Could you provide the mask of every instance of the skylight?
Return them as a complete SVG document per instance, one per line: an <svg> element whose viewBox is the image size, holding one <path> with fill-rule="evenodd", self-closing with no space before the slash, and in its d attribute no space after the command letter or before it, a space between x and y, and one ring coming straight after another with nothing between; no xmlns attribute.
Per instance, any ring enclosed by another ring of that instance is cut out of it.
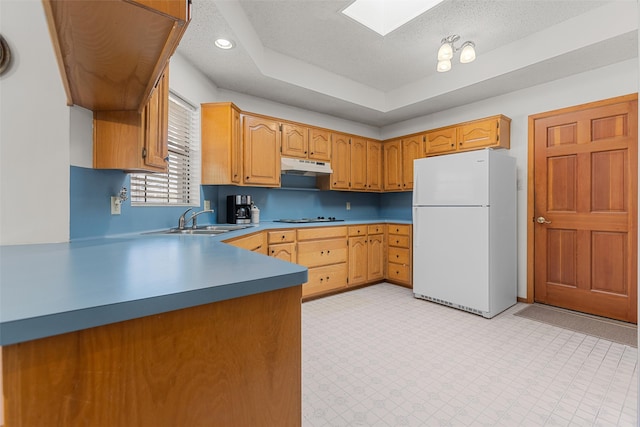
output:
<svg viewBox="0 0 640 427"><path fill-rule="evenodd" d="M342 13L383 36L393 31L430 9L436 6L444 0L355 0L352 4L345 8Z"/></svg>

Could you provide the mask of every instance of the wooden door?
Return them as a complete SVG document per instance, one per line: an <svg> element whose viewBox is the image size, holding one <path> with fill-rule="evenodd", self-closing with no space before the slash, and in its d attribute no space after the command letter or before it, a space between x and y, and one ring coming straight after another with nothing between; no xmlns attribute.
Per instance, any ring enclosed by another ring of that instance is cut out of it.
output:
<svg viewBox="0 0 640 427"><path fill-rule="evenodd" d="M384 276L384 241L383 234L369 234L368 239L368 252L367 250L368 264L367 280L369 282L382 279Z"/></svg>
<svg viewBox="0 0 640 427"><path fill-rule="evenodd" d="M294 243L281 243L269 245L269 256L277 258L285 261L292 262L296 262L296 254L295 250L296 244Z"/></svg>
<svg viewBox="0 0 640 427"><path fill-rule="evenodd" d="M534 199L532 224L534 237L534 295L535 301L579 311L636 323L637 316L637 96L628 96L538 115L530 118L533 131L534 167Z"/></svg>
<svg viewBox="0 0 640 427"><path fill-rule="evenodd" d="M432 155L442 153L447 153L456 151L457 147L457 143L458 127L449 127L436 130L426 133L425 137L425 155Z"/></svg>
<svg viewBox="0 0 640 427"><path fill-rule="evenodd" d="M400 191L402 188L402 180L401 165L402 163L401 140L388 141L383 144L383 165L384 169L383 178L383 186L385 191Z"/></svg>
<svg viewBox="0 0 640 427"><path fill-rule="evenodd" d="M282 155L288 157L307 158L308 152L308 131L306 127L290 123L282 123Z"/></svg>
<svg viewBox="0 0 640 427"><path fill-rule="evenodd" d="M413 165L415 159L421 158L424 151L423 146L424 140L426 139L424 135L418 135L402 139L402 190L413 190L414 170Z"/></svg>
<svg viewBox="0 0 640 427"><path fill-rule="evenodd" d="M331 189L349 189L351 161L350 150L350 140L347 135L336 133L332 133L332 145L331 164L333 172L331 175Z"/></svg>
<svg viewBox="0 0 640 427"><path fill-rule="evenodd" d="M145 140L144 164L152 168L156 168L160 171L167 171L168 167L168 114L169 92L169 86L168 65L167 67L157 82L150 99L144 110L145 132Z"/></svg>
<svg viewBox="0 0 640 427"><path fill-rule="evenodd" d="M351 190L365 190L367 187L367 143L365 139L361 138L352 138L351 149Z"/></svg>
<svg viewBox="0 0 640 427"><path fill-rule="evenodd" d="M309 128L309 152L308 157L310 159L329 162L331 158L331 144L330 131L316 128Z"/></svg>
<svg viewBox="0 0 640 427"><path fill-rule="evenodd" d="M349 237L349 285L351 286L366 283L368 270L367 261L368 258L367 253L367 236Z"/></svg>
<svg viewBox="0 0 640 427"><path fill-rule="evenodd" d="M242 131L240 113L236 108L231 108L231 170L230 168L231 176L231 182L238 184L242 183L243 172L242 167L243 161L242 138Z"/></svg>
<svg viewBox="0 0 640 427"><path fill-rule="evenodd" d="M374 191L382 191L382 144L378 141L367 141L367 190Z"/></svg>
<svg viewBox="0 0 640 427"><path fill-rule="evenodd" d="M275 121L264 118L245 115L243 119L244 167L244 183L250 185L279 186L280 182L280 137L279 124Z"/></svg>

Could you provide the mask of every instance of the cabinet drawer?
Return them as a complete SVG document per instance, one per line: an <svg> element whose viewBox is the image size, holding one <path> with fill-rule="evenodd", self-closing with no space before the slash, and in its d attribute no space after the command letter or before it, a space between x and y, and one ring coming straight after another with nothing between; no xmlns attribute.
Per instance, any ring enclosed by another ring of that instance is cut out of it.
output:
<svg viewBox="0 0 640 427"><path fill-rule="evenodd" d="M295 242L296 232L295 230L283 230L279 231L274 231L268 232L268 243L271 244L284 243L288 243Z"/></svg>
<svg viewBox="0 0 640 427"><path fill-rule="evenodd" d="M410 250L405 248L390 247L388 251L388 261L391 262L400 264L409 265L410 263Z"/></svg>
<svg viewBox="0 0 640 427"><path fill-rule="evenodd" d="M298 242L298 264L308 267L312 267L346 262L347 258L347 240L338 238L340 239L331 239L315 241L303 242Z"/></svg>
<svg viewBox="0 0 640 427"><path fill-rule="evenodd" d="M348 234L350 237L353 236L365 236L367 233L367 226L365 225L358 225L354 226L349 226L348 229Z"/></svg>
<svg viewBox="0 0 640 427"><path fill-rule="evenodd" d="M390 234L388 237L388 246L391 247L409 248L410 246L410 240L408 236Z"/></svg>
<svg viewBox="0 0 640 427"><path fill-rule="evenodd" d="M388 261L387 268L387 278L391 280L395 280L400 281L407 283L411 283L410 269L410 265L405 265L389 262Z"/></svg>
<svg viewBox="0 0 640 427"><path fill-rule="evenodd" d="M367 229L369 235L370 234L380 234L384 232L384 230L383 225L379 224L374 224L376 225L369 225Z"/></svg>
<svg viewBox="0 0 640 427"><path fill-rule="evenodd" d="M396 234L408 236L410 235L410 225L398 224L389 224L387 225L388 229L388 233L391 234Z"/></svg>
<svg viewBox="0 0 640 427"><path fill-rule="evenodd" d="M319 239L341 237L347 237L347 227L343 226L341 227L327 227L311 228L297 229L297 240L306 240Z"/></svg>
<svg viewBox="0 0 640 427"><path fill-rule="evenodd" d="M328 291L346 287L347 281L347 263L341 263L322 267L310 268L308 272L308 282L303 284L302 291L303 297L309 295Z"/></svg>

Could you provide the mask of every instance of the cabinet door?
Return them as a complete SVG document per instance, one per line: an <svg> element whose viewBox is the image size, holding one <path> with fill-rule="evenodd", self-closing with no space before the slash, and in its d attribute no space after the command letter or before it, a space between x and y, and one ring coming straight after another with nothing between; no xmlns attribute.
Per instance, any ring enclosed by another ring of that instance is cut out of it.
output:
<svg viewBox="0 0 640 427"><path fill-rule="evenodd" d="M169 84L168 67L158 80L150 99L144 110L145 124L145 148L143 156L145 165L155 168L162 171L166 171L168 167L168 105L169 101L168 96L168 88Z"/></svg>
<svg viewBox="0 0 640 427"><path fill-rule="evenodd" d="M264 118L245 115L243 119L243 130L244 182L246 185L267 186L280 186L280 137L279 124L275 121Z"/></svg>
<svg viewBox="0 0 640 427"><path fill-rule="evenodd" d="M308 130L306 127L290 123L282 123L282 155L290 157L307 158L308 152Z"/></svg>
<svg viewBox="0 0 640 427"><path fill-rule="evenodd" d="M268 252L269 256L277 258L286 261L290 262L295 263L296 261L295 243L283 243L270 245Z"/></svg>
<svg viewBox="0 0 640 427"><path fill-rule="evenodd" d="M350 189L350 170L351 166L350 145L350 140L348 136L343 134L332 133L331 164L333 171L331 175L331 189Z"/></svg>
<svg viewBox="0 0 640 427"><path fill-rule="evenodd" d="M448 128L440 129L425 133L425 154L430 155L456 151L457 147L457 127L450 127Z"/></svg>
<svg viewBox="0 0 640 427"><path fill-rule="evenodd" d="M498 121L494 119L473 122L460 126L460 131L458 145L459 150L466 150L491 146L496 144L498 132Z"/></svg>
<svg viewBox="0 0 640 427"><path fill-rule="evenodd" d="M367 280L368 282L383 279L384 275L384 241L383 234L374 234L368 236L368 247L367 253L368 261Z"/></svg>
<svg viewBox="0 0 640 427"><path fill-rule="evenodd" d="M310 159L329 162L331 159L331 143L330 132L326 130L314 128L309 128L309 149L308 158Z"/></svg>
<svg viewBox="0 0 640 427"><path fill-rule="evenodd" d="M243 175L242 167L243 157L242 141L241 134L242 130L241 125L240 112L235 108L231 108L231 164L231 175L230 179L232 183L241 184Z"/></svg>
<svg viewBox="0 0 640 427"><path fill-rule="evenodd" d="M378 141L367 141L367 190L374 191L382 191L382 144Z"/></svg>
<svg viewBox="0 0 640 427"><path fill-rule="evenodd" d="M386 191L398 191L402 189L402 181L401 166L402 162L401 151L401 140L393 140L383 144L383 163L384 167L383 180L383 186Z"/></svg>
<svg viewBox="0 0 640 427"><path fill-rule="evenodd" d="M367 236L362 236L358 237L353 237L349 238L349 285L351 286L361 284L367 282L368 271L367 240Z"/></svg>
<svg viewBox="0 0 640 427"><path fill-rule="evenodd" d="M352 138L351 147L351 190L367 190L367 140L360 138Z"/></svg>
<svg viewBox="0 0 640 427"><path fill-rule="evenodd" d="M422 157L424 140L427 138L423 135L419 135L408 138L402 140L402 162L403 190L409 190L413 189L414 171L414 160Z"/></svg>
<svg viewBox="0 0 640 427"><path fill-rule="evenodd" d="M258 232L249 235L237 238L233 240L225 241L225 243L248 250L256 252L267 255L267 247L266 234L263 232Z"/></svg>
<svg viewBox="0 0 640 427"><path fill-rule="evenodd" d="M242 146L240 112L232 103L202 103L201 108L201 183L208 185L242 184Z"/></svg>

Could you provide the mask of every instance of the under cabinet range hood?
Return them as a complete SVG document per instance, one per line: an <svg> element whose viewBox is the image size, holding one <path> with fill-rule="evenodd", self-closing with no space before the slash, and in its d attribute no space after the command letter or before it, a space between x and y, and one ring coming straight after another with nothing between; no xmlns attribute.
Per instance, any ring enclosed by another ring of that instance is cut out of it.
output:
<svg viewBox="0 0 640 427"><path fill-rule="evenodd" d="M333 172L331 168L330 163L318 161L283 157L281 159L281 172L284 173L308 176L313 176L321 174L330 174Z"/></svg>

